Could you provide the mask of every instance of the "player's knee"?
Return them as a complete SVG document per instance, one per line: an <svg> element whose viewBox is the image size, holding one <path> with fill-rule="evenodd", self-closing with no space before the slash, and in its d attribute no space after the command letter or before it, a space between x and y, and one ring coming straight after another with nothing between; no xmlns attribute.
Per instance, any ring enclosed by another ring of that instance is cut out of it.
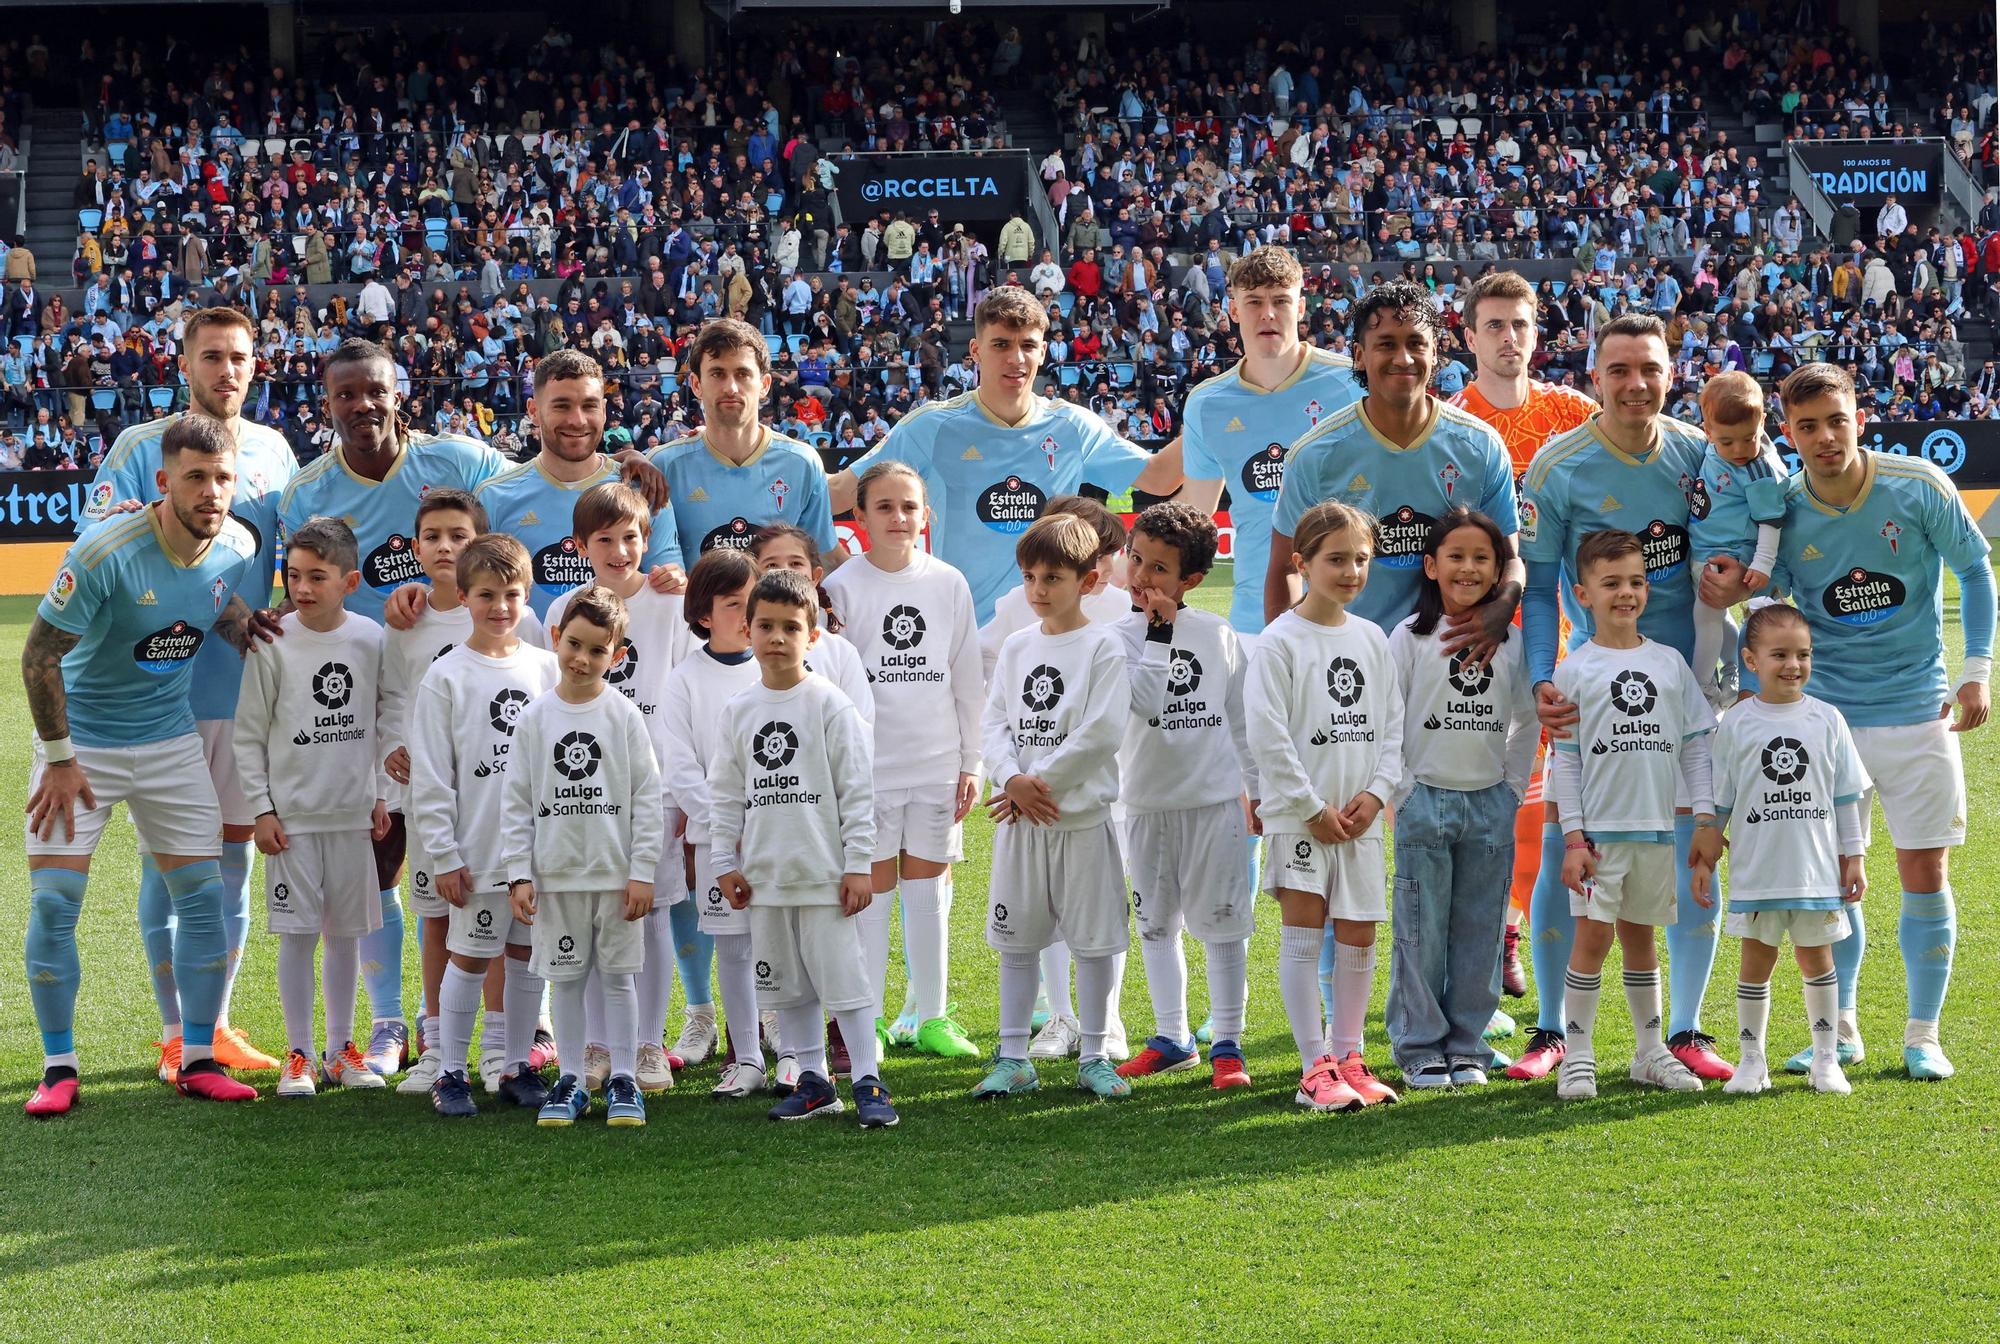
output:
<svg viewBox="0 0 2000 1344"><path fill-rule="evenodd" d="M73 938L80 918L82 907L82 894L57 889L37 888L30 893L30 925L49 934Z"/></svg>

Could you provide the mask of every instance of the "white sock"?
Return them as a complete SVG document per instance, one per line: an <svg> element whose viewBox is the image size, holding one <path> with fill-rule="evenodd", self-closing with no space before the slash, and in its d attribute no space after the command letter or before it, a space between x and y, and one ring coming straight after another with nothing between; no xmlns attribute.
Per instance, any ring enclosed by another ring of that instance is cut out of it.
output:
<svg viewBox="0 0 2000 1344"><path fill-rule="evenodd" d="M851 1076L855 1081L872 1076L880 1078L879 1043L874 1030L874 1016L864 1010L845 1010L834 1014L848 1048L851 1066Z"/></svg>
<svg viewBox="0 0 2000 1344"><path fill-rule="evenodd" d="M499 1009L485 1008L481 1033L481 1041L482 1053L503 1053L506 1037L506 1028L507 1016L504 1008Z"/></svg>
<svg viewBox="0 0 2000 1344"><path fill-rule="evenodd" d="M1824 977L1806 978L1803 985L1804 1001L1815 1056L1837 1061L1837 1048L1839 1031L1838 996L1839 991L1837 974L1830 971Z"/></svg>
<svg viewBox="0 0 2000 1344"><path fill-rule="evenodd" d="M1361 1050L1366 1015L1377 958L1375 944L1371 942L1364 947L1337 944L1334 977L1334 1004L1328 1035L1328 1052L1338 1059Z"/></svg>
<svg viewBox="0 0 2000 1344"><path fill-rule="evenodd" d="M1159 936L1141 938L1142 959L1149 993L1153 1005L1156 1033L1177 1044L1186 1044L1189 1034L1186 1000L1188 974L1181 934L1183 922L1176 916L1171 927Z"/></svg>
<svg viewBox="0 0 2000 1344"><path fill-rule="evenodd" d="M1572 969L1565 969L1565 1029L1567 1054L1579 1058L1594 1058L1593 1031L1601 993L1601 973L1587 975Z"/></svg>
<svg viewBox="0 0 2000 1344"><path fill-rule="evenodd" d="M1240 1044L1246 1020L1248 940L1229 940L1206 944L1208 988L1213 1042L1231 1041Z"/></svg>
<svg viewBox="0 0 2000 1344"><path fill-rule="evenodd" d="M585 1045L608 1046L607 1029L603 983L600 970L593 964L585 978L584 1021Z"/></svg>
<svg viewBox="0 0 2000 1344"><path fill-rule="evenodd" d="M605 1020L606 1044L610 1053L612 1075L636 1079L636 1056L641 1030L637 1015L637 997L633 974L625 973L600 975Z"/></svg>
<svg viewBox="0 0 2000 1344"><path fill-rule="evenodd" d="M580 977L549 981L552 1004L553 1027L562 1074L576 1077L581 1083L583 1058L587 1033L587 994L586 979Z"/></svg>
<svg viewBox="0 0 2000 1344"><path fill-rule="evenodd" d="M713 984L734 1042L736 1061L764 1068L764 1057L759 1038L759 1023L753 961L750 934L718 934L715 939L716 961ZM746 1029L742 1035L735 1035L733 1028L740 1025Z"/></svg>
<svg viewBox="0 0 2000 1344"><path fill-rule="evenodd" d="M1080 1060L1108 1058L1105 1043L1106 1026L1110 1016L1118 972L1118 958L1114 956L1089 957L1076 956L1077 994L1080 1011L1081 1043Z"/></svg>
<svg viewBox="0 0 2000 1344"><path fill-rule="evenodd" d="M1662 1008L1660 971L1656 968L1648 971L1626 970L1623 975L1625 991L1633 1021L1635 1037L1635 1058L1643 1059L1662 1048Z"/></svg>
<svg viewBox="0 0 2000 1344"><path fill-rule="evenodd" d="M319 941L318 934L287 932L280 934L277 958L277 979L288 1049L304 1051L309 1058L317 1058L313 1045L314 1010L316 993L314 961Z"/></svg>
<svg viewBox="0 0 2000 1344"><path fill-rule="evenodd" d="M1000 965L998 1057L1016 1060L1027 1060L1033 1010L1041 968L1036 954L1025 952L1002 952Z"/></svg>
<svg viewBox="0 0 2000 1344"><path fill-rule="evenodd" d="M824 1020L819 1003L816 999L802 1006L777 1009L780 1051L794 1056L801 1074L814 1073L823 1078L830 1078L827 1067ZM872 1021L868 1027L868 1035L872 1040L873 1030Z"/></svg>
<svg viewBox="0 0 2000 1344"><path fill-rule="evenodd" d="M1738 1041L1740 1054L1745 1057L1752 1055L1763 1057L1766 1052L1766 1040L1770 1006L1770 985L1768 980L1762 983L1755 983L1739 980L1737 987L1737 1014L1739 1025Z"/></svg>
<svg viewBox="0 0 2000 1344"><path fill-rule="evenodd" d="M1041 976L1051 1015L1076 1017L1076 1008L1071 996L1070 985L1071 953L1066 942L1057 941L1042 951L1040 958Z"/></svg>
<svg viewBox="0 0 2000 1344"><path fill-rule="evenodd" d="M876 894L868 907L855 917L866 983L874 995L874 1012L877 1017L883 1014L889 955L891 917L895 902L893 892ZM872 1020L869 1025L869 1035L873 1035Z"/></svg>
<svg viewBox="0 0 2000 1344"><path fill-rule="evenodd" d="M644 961L641 970L634 976L638 1040L659 1042L663 1039L676 965L670 917L664 907L657 906L643 921Z"/></svg>
<svg viewBox="0 0 2000 1344"><path fill-rule="evenodd" d="M510 1006L505 1037L508 1072L525 1067L532 1051L545 981L531 969L530 961L509 956L506 961L506 1001Z"/></svg>
<svg viewBox="0 0 2000 1344"><path fill-rule="evenodd" d="M912 1005L920 1023L946 1014L948 999L948 936L947 919L949 891L944 878L908 878L902 882L904 931Z"/></svg>
<svg viewBox="0 0 2000 1344"><path fill-rule="evenodd" d="M1695 672L1697 685L1704 690L1716 684L1720 657L1728 622L1728 611L1711 607L1697 600L1693 612L1695 635L1691 666Z"/></svg>
<svg viewBox="0 0 2000 1344"><path fill-rule="evenodd" d="M439 988L439 1045L443 1071L466 1072L474 1023L483 996L484 972L466 971L454 961L447 963ZM489 1033L494 1015L490 1010L487 1016Z"/></svg>
<svg viewBox="0 0 2000 1344"><path fill-rule="evenodd" d="M1107 1014L1107 1037L1122 1039L1122 993L1128 954L1123 948L1113 954L1111 990Z"/></svg>
<svg viewBox="0 0 2000 1344"><path fill-rule="evenodd" d="M1281 930L1279 986L1287 1017L1302 1059L1302 1069L1310 1069L1325 1050L1325 1029L1319 992L1318 973L1320 950L1324 935L1321 927L1282 926Z"/></svg>
<svg viewBox="0 0 2000 1344"><path fill-rule="evenodd" d="M327 1034L326 1045L328 1052L337 1051L354 1039L356 994L359 977L360 941L359 937L326 935L322 940L322 990Z"/></svg>

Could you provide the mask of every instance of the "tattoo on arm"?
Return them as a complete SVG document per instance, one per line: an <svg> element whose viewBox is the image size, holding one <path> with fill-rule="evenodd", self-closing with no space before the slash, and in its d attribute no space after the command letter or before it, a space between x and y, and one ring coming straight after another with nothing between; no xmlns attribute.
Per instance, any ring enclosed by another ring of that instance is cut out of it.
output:
<svg viewBox="0 0 2000 1344"><path fill-rule="evenodd" d="M22 674L31 713L38 735L45 741L69 736L65 690L62 677L61 659L81 640L79 636L56 628L37 615L27 638L22 655Z"/></svg>
<svg viewBox="0 0 2000 1344"><path fill-rule="evenodd" d="M225 641L240 654L247 653L249 641L249 630L252 618L251 609L240 595L232 595L231 600L218 618L213 628L214 633Z"/></svg>

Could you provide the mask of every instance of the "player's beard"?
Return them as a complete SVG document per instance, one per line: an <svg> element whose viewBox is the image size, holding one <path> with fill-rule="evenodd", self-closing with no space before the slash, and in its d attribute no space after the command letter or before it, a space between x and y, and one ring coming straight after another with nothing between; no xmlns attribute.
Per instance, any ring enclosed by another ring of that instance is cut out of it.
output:
<svg viewBox="0 0 2000 1344"><path fill-rule="evenodd" d="M205 541L218 535L227 516L227 501L224 501L224 511L214 515L205 515L195 512L192 507L184 507L177 501L169 501L177 521L190 535Z"/></svg>
<svg viewBox="0 0 2000 1344"><path fill-rule="evenodd" d="M212 399L190 384L190 394L194 409L207 416L231 427L232 432L240 415L245 398L238 398L235 407L226 407L220 398Z"/></svg>

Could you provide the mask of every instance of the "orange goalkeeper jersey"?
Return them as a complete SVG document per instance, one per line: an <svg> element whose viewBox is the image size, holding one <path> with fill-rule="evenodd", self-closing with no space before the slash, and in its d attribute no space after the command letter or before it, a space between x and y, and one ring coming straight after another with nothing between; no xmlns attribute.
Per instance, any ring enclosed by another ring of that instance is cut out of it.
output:
<svg viewBox="0 0 2000 1344"><path fill-rule="evenodd" d="M1535 453L1550 439L1576 428L1600 408L1591 397L1566 386L1530 380L1526 399L1518 407L1504 410L1493 407L1478 390L1476 383L1469 383L1449 402L1495 428L1507 446L1516 478L1525 472Z"/></svg>

